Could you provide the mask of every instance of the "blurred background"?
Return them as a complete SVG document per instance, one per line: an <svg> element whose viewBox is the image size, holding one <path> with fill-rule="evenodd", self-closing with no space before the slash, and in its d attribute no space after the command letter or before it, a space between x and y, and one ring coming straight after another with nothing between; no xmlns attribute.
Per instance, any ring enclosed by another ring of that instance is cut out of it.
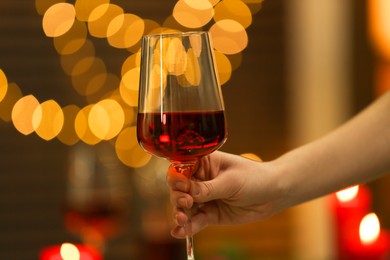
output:
<svg viewBox="0 0 390 260"><path fill-rule="evenodd" d="M285 152L327 133L361 110L390 86L390 29L386 18L390 13L389 1L369 0L360 1L260 0L148 1L80 0L72 1L50 0L1 0L0 8L0 259L38 259L43 249L66 242L91 245L106 259L184 259L184 242L170 238L171 212L165 181L166 161L152 158L138 147L135 136L140 38L144 34L168 29L181 30L209 30L215 40L215 53L227 114L229 138L221 150L237 154L248 154L266 161L274 159ZM238 227L210 227L195 236L195 252L198 259L338 259L337 226L327 196L290 209L262 222ZM366 185L372 198L372 210L377 214L383 230L390 229L389 176Z"/></svg>

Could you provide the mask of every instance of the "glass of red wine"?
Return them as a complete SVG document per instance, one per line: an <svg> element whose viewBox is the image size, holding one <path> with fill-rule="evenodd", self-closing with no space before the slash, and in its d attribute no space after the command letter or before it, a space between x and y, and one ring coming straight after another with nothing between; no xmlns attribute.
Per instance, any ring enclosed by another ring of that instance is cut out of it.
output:
<svg viewBox="0 0 390 260"><path fill-rule="evenodd" d="M140 74L140 82L137 127L137 137L140 144L144 149L154 155L169 160L177 172L191 178L201 157L207 155L220 148L224 143L227 137L227 130L224 111L224 104L220 85L218 81L209 32L190 32L147 35L143 37ZM189 218L186 227L187 259L194 259L191 220L191 211L185 211Z"/></svg>
<svg viewBox="0 0 390 260"><path fill-rule="evenodd" d="M66 195L64 209L64 220L66 228L72 233L78 234L85 245L92 247L104 254L106 247L106 241L118 235L124 228L126 222L127 206L128 196L129 196L125 173L121 171L116 159L111 150L111 146L109 143L92 146L80 143L73 147L70 156L69 172L67 180Z"/></svg>

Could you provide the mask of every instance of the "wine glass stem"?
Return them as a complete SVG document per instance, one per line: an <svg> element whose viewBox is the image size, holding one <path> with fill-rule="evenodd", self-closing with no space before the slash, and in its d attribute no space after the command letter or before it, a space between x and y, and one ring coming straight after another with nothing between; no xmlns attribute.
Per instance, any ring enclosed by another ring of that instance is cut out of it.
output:
<svg viewBox="0 0 390 260"><path fill-rule="evenodd" d="M186 214L188 217L187 223L185 224L186 240L187 259L188 260L194 260L193 247L193 242L192 229L192 225L190 215L191 215L190 212L186 211Z"/></svg>
<svg viewBox="0 0 390 260"><path fill-rule="evenodd" d="M186 238L186 242L187 260L194 260L194 247L192 232L192 226L191 217L192 213L190 209L183 210L187 216L187 221L184 227L185 229ZM195 170L196 164L196 162L193 162L189 163L179 163L181 164L173 163L173 164L177 172L181 173L182 174L187 178L191 180L192 175Z"/></svg>
<svg viewBox="0 0 390 260"><path fill-rule="evenodd" d="M194 254L193 249L194 251L193 245L194 247L193 241L192 230L192 226L191 215L192 217L191 209L187 209L186 208L185 213L187 216L187 221L185 225L186 242L187 260L194 260ZM188 176L187 176L187 177L191 178Z"/></svg>

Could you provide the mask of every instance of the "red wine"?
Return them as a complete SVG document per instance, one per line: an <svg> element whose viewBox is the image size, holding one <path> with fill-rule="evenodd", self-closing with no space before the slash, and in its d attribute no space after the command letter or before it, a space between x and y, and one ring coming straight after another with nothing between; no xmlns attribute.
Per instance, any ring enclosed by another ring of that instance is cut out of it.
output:
<svg viewBox="0 0 390 260"><path fill-rule="evenodd" d="M195 160L216 150L223 145L227 137L225 119L223 111L211 111L209 112L180 112L156 113L139 113L137 121L137 135L140 145L146 150L157 156L166 158L172 161L178 161L182 162Z"/></svg>
<svg viewBox="0 0 390 260"><path fill-rule="evenodd" d="M73 206L71 203L66 206L65 220L65 224L69 231L76 233L80 233L91 232L105 238L109 238L116 235L121 230L122 223L124 216L124 210L121 206L107 203L103 203L98 201L93 201L84 207L78 206Z"/></svg>

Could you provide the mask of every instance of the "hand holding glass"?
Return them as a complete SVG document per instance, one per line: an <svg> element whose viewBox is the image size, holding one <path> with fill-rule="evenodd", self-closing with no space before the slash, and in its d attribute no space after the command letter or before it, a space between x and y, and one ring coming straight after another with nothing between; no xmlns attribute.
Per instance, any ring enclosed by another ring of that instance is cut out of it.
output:
<svg viewBox="0 0 390 260"><path fill-rule="evenodd" d="M220 86L217 79L212 47L210 43L210 35L206 32L189 32L185 33L147 35L143 37L142 48L137 128L137 135L140 145L147 151L156 156L168 159L177 171L190 179L200 158L220 148L227 138L227 134L223 100ZM193 246L190 217L190 213L186 212L189 220L186 225L187 255L189 259L194 259L193 252Z"/></svg>

